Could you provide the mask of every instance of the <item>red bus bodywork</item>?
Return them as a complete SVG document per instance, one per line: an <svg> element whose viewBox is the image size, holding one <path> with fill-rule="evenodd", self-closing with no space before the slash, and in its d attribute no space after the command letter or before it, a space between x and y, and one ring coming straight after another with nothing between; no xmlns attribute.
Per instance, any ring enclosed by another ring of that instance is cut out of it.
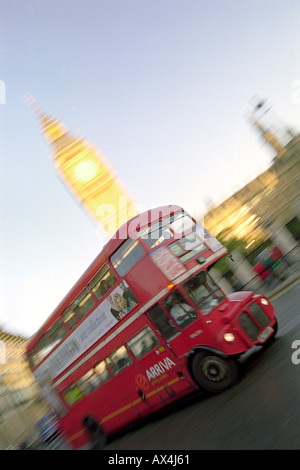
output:
<svg viewBox="0 0 300 470"><path fill-rule="evenodd" d="M193 220L178 206L166 206L141 214L122 226L41 328L28 343L27 353L34 374L41 385L43 395L60 416L61 430L75 449L87 445L91 437L83 423L88 416L104 435L110 434L187 394L200 388L216 394L233 384L237 377L239 357L255 345L264 345L275 335L277 323L273 307L265 297L249 291L237 292L226 296L206 272L217 260L227 254L227 250L200 225ZM107 280L106 292L100 298L96 290L98 278ZM175 229L175 223L192 220L181 232ZM81 319L80 308L92 305ZM58 322L66 329L58 335ZM117 302L111 310L112 296ZM45 338L52 343L45 346Z"/></svg>

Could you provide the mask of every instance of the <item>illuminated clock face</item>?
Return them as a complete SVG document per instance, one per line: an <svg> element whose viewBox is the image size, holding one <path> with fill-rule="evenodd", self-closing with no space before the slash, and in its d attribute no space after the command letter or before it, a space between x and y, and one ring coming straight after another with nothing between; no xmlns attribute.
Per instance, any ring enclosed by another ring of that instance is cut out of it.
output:
<svg viewBox="0 0 300 470"><path fill-rule="evenodd" d="M90 181L101 173L101 167L100 167L98 162L94 160L90 159L85 159L80 162L74 167L73 172L74 177L78 182L83 184L88 182Z"/></svg>

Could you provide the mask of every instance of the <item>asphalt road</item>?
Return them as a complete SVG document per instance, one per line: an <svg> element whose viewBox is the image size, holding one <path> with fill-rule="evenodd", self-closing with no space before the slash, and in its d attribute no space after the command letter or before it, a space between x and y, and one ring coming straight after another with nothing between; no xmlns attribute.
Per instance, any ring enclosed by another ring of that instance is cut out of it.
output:
<svg viewBox="0 0 300 470"><path fill-rule="evenodd" d="M105 449L110 450L197 450L252 449L256 450L275 449L300 449L300 366L292 363L292 344L294 340L300 340L300 284L298 283L272 302L276 308L279 327L276 341L263 353L259 348L244 364L241 377L238 383L222 394L206 398L195 396L176 405L151 421L110 442Z"/></svg>

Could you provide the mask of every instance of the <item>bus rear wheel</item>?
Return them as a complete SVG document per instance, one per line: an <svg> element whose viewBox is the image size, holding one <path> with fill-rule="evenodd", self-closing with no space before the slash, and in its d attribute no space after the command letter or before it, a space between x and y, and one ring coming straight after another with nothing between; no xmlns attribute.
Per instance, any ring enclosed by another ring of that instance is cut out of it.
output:
<svg viewBox="0 0 300 470"><path fill-rule="evenodd" d="M96 419L90 416L85 416L83 419L83 424L85 427L89 435L91 441L91 445L90 449L97 450L102 450L105 446L107 438L106 435L98 424Z"/></svg>
<svg viewBox="0 0 300 470"><path fill-rule="evenodd" d="M192 372L199 387L203 390L212 393L219 393L227 389L237 381L238 375L238 364L235 359L228 357L223 357L214 353L208 352L198 352L195 357L192 364Z"/></svg>

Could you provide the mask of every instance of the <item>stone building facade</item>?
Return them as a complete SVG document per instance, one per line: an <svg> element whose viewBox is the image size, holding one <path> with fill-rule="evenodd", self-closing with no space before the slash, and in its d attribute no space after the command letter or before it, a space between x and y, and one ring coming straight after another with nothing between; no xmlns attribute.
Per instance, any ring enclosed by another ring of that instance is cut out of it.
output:
<svg viewBox="0 0 300 470"><path fill-rule="evenodd" d="M270 224L275 221L286 227L293 221L300 221L300 134L294 136L276 156L268 169L223 202L218 206L208 211L204 218L205 226L216 236L223 232L225 238L242 238L248 243L258 238L262 240L268 238Z"/></svg>
<svg viewBox="0 0 300 470"><path fill-rule="evenodd" d="M26 339L20 336L16 336L0 329L0 449L5 449L10 446L16 446L28 436L32 434L35 424L46 411L45 406L41 402L39 398L39 389L35 381L30 369L25 355Z"/></svg>

